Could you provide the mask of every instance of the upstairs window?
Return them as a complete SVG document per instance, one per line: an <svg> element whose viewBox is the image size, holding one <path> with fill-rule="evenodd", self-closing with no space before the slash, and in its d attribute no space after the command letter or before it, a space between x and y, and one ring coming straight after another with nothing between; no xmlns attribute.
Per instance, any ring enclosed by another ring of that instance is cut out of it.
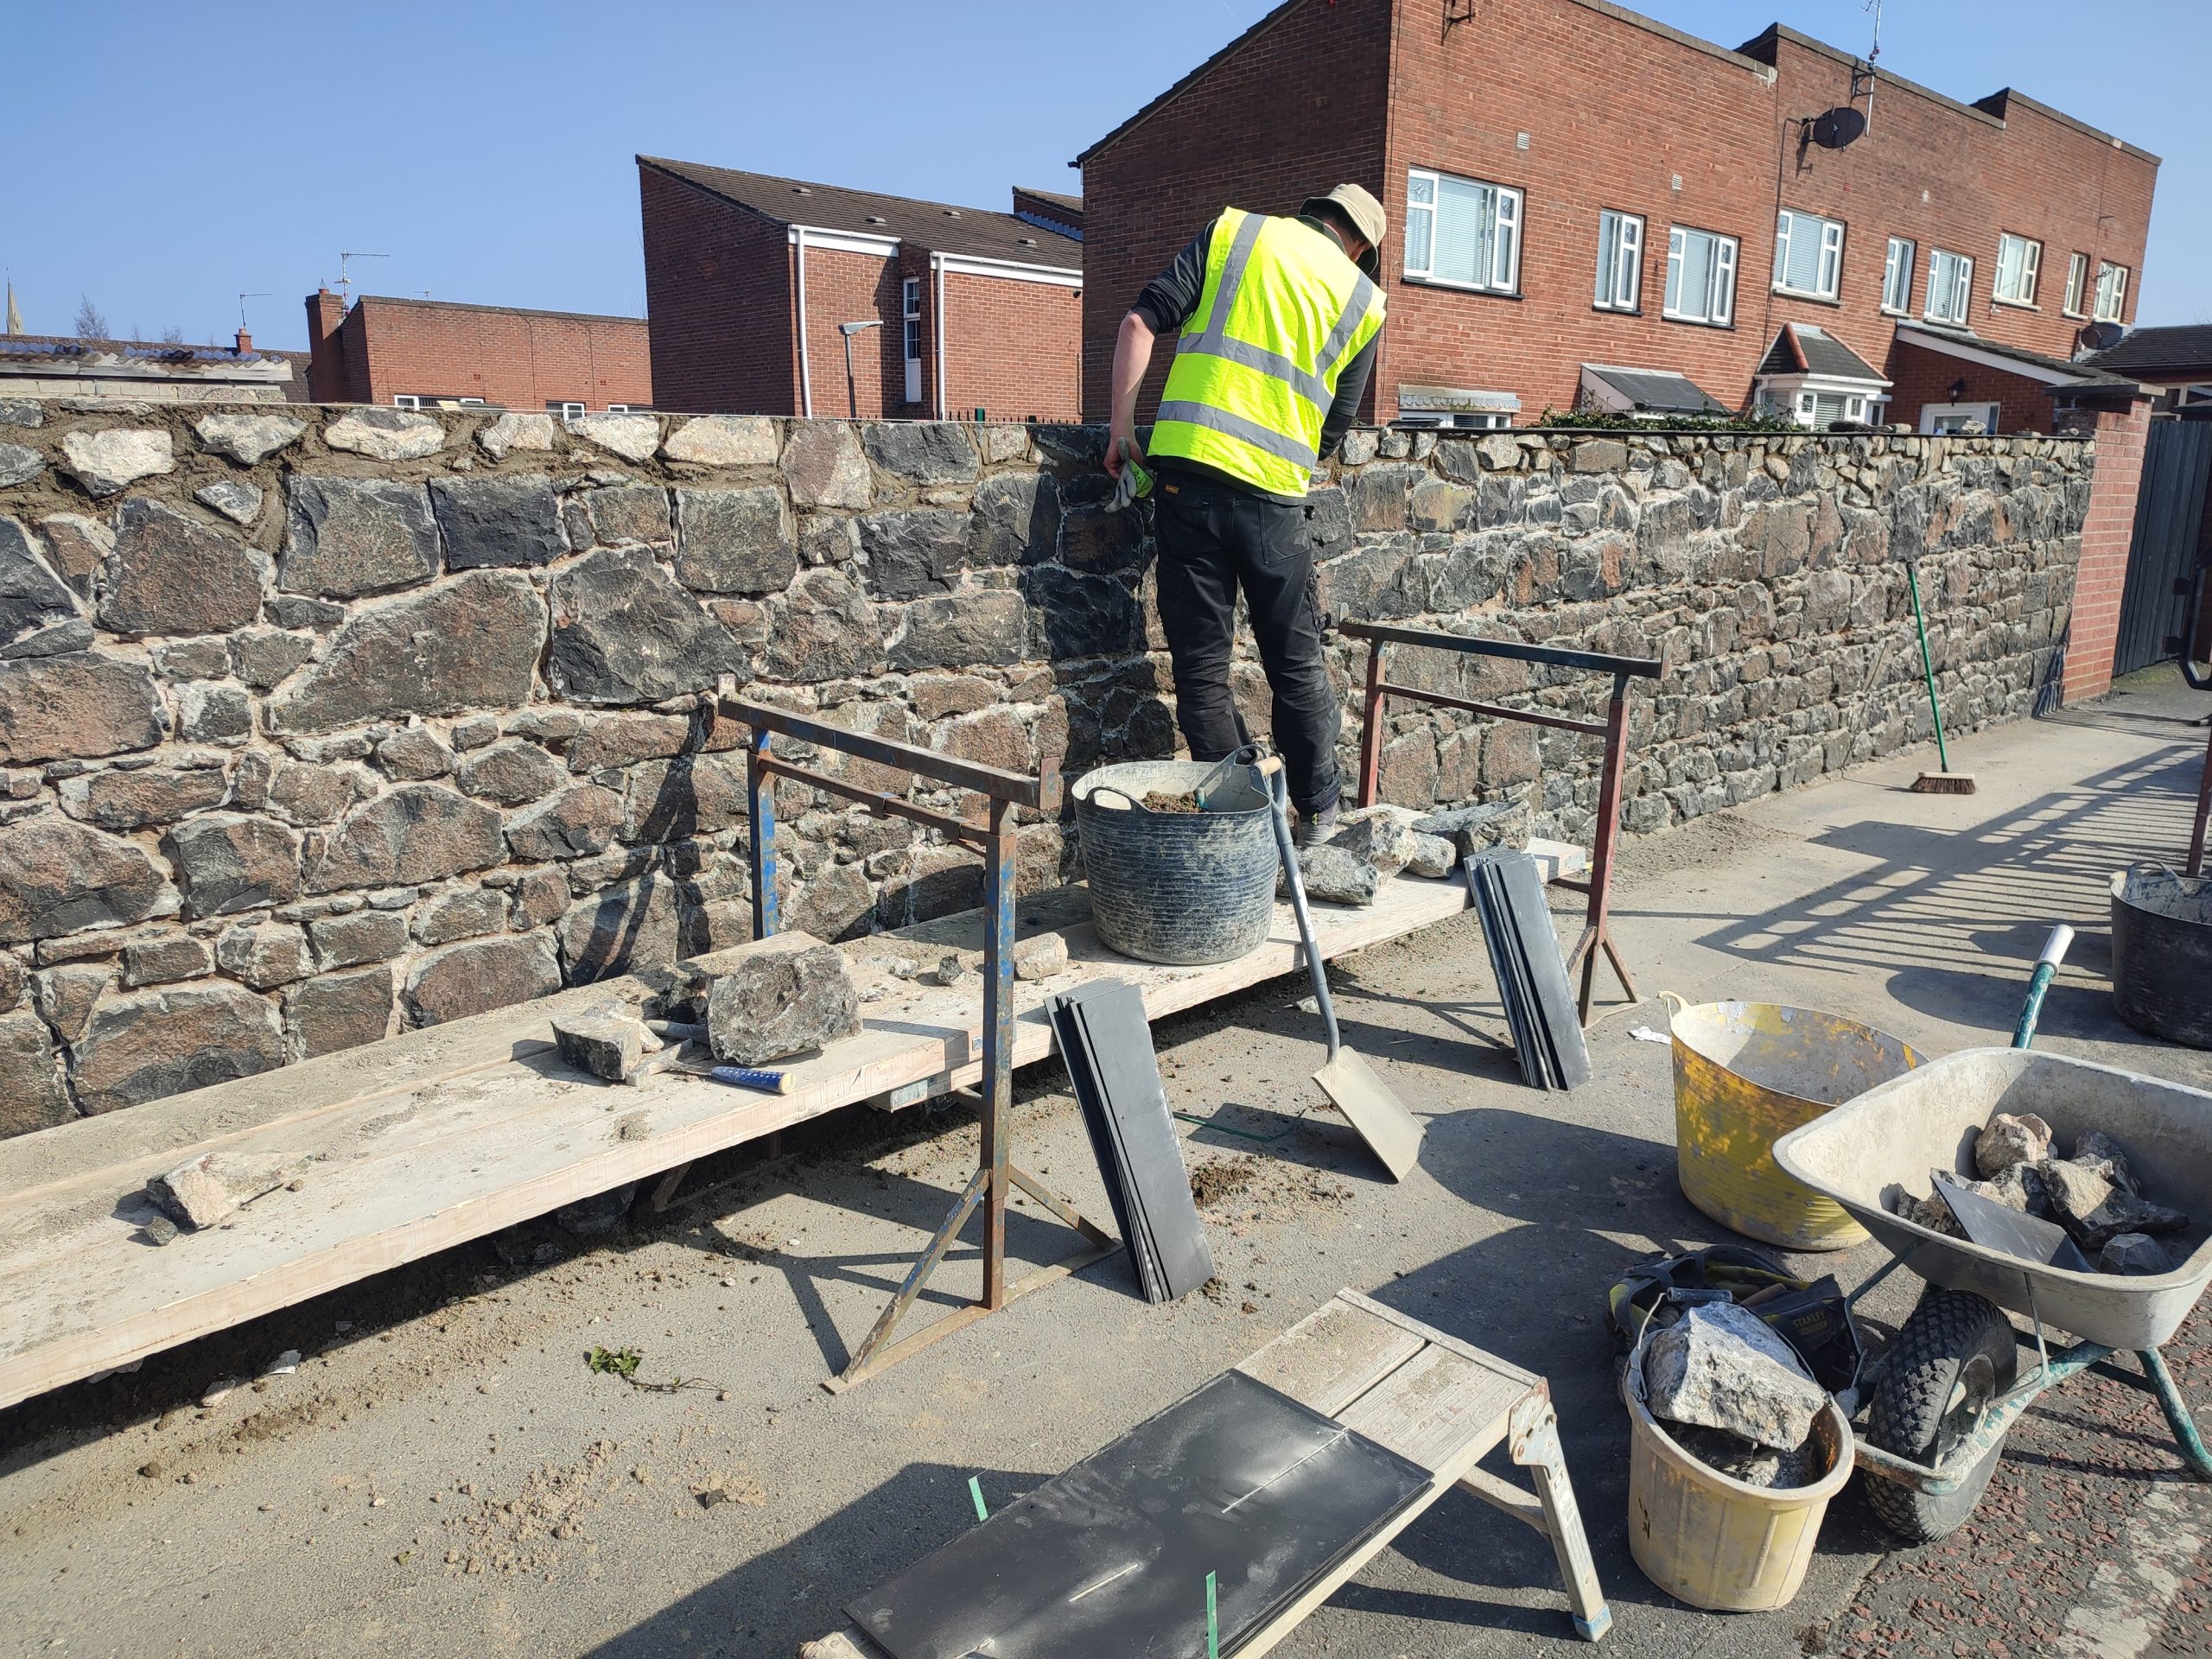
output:
<svg viewBox="0 0 2212 1659"><path fill-rule="evenodd" d="M1483 291L1516 292L1522 194L1512 188L1421 169L1408 170L1404 275L1409 279Z"/></svg>
<svg viewBox="0 0 2212 1659"><path fill-rule="evenodd" d="M1916 251L1915 243L1909 239L1892 237L1887 242L1882 302L1882 310L1900 315L1909 312L1911 284Z"/></svg>
<svg viewBox="0 0 2212 1659"><path fill-rule="evenodd" d="M1931 251L1928 290L1924 315L1926 320L1961 327L1967 326L1974 263L1970 257L1937 248Z"/></svg>
<svg viewBox="0 0 2212 1659"><path fill-rule="evenodd" d="M1838 298L1844 228L1842 223L1787 209L1778 213L1773 285L1777 292L1831 300Z"/></svg>
<svg viewBox="0 0 2212 1659"><path fill-rule="evenodd" d="M2000 236L1993 298L1999 302L2024 306L2035 304L2042 244L2005 232Z"/></svg>
<svg viewBox="0 0 2212 1659"><path fill-rule="evenodd" d="M1738 244L1735 238L1691 227L1670 227L1663 315L1672 320L1716 326L1731 325Z"/></svg>
<svg viewBox="0 0 2212 1659"><path fill-rule="evenodd" d="M2066 315L2079 317L2086 315L2085 304L2088 278L2089 259L2087 254L2077 251L2070 256L2063 308Z"/></svg>
<svg viewBox="0 0 2212 1659"><path fill-rule="evenodd" d="M2129 272L2128 268L2108 262L2100 262L2096 282L2094 318L2100 321L2118 323L2122 322Z"/></svg>
<svg viewBox="0 0 2212 1659"><path fill-rule="evenodd" d="M1644 221L1641 217L1605 209L1601 213L1594 307L1605 310L1636 311L1640 301L1640 264Z"/></svg>

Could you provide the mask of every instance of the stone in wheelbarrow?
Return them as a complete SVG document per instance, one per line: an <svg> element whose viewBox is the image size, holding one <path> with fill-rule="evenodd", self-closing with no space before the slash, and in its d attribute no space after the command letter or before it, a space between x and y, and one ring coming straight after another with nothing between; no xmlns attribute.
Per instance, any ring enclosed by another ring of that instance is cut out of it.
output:
<svg viewBox="0 0 2212 1659"><path fill-rule="evenodd" d="M1644 1358L1646 1402L1655 1416L1670 1421L1719 1429L1778 1451L1792 1452L1804 1444L1829 1396L1810 1376L1788 1343L1752 1313L1733 1304L1718 1303L1691 1307L1681 1321L1652 1337Z"/></svg>

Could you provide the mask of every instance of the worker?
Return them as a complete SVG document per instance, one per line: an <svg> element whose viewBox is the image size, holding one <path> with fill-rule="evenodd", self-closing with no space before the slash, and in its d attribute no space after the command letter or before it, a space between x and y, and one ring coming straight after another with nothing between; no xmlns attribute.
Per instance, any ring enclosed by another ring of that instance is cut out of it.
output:
<svg viewBox="0 0 2212 1659"><path fill-rule="evenodd" d="M1179 723L1194 760L1215 760L1236 750L1240 736L1230 684L1236 594L1243 591L1272 696L1272 734L1284 763L1301 843L1326 834L1337 821L1340 790L1336 751L1342 712L1327 676L1306 497L1314 467L1338 448L1367 387L1385 306L1374 278L1387 221L1380 203L1360 185L1344 184L1306 201L1294 219L1225 209L1145 289L1121 324L1115 355L1106 469L1127 493L1123 461L1147 462L1135 434L1135 400L1159 334L1181 330L1151 435L1159 610L1172 658Z"/></svg>

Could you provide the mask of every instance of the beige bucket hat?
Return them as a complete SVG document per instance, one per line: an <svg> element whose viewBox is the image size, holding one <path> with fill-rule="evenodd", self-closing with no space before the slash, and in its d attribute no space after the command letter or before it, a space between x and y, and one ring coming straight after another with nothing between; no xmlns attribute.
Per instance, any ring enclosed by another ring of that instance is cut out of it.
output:
<svg viewBox="0 0 2212 1659"><path fill-rule="evenodd" d="M1379 201L1365 188L1350 182L1341 183L1325 194L1306 199L1300 212L1310 214L1325 206L1334 209L1348 220L1370 246L1358 262L1361 269L1372 278L1379 268L1379 248L1388 231L1387 215Z"/></svg>

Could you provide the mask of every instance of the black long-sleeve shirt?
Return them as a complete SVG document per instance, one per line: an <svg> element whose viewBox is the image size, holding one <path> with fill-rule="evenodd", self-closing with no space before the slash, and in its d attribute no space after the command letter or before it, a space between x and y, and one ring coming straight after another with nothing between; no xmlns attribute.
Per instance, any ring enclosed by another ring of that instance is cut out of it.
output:
<svg viewBox="0 0 2212 1659"><path fill-rule="evenodd" d="M1213 227L1211 224L1185 246L1166 268L1143 289L1132 308L1158 336L1179 330L1196 309L1203 293ZM1338 378L1333 401L1325 417L1318 452L1322 460L1333 455L1355 419L1370 376L1380 332L1348 360ZM1214 474L1216 470L1178 459L1162 462ZM1329 229L1316 219L1302 215L1300 221L1327 235ZM1230 480L1241 487L1250 488L1240 480Z"/></svg>

